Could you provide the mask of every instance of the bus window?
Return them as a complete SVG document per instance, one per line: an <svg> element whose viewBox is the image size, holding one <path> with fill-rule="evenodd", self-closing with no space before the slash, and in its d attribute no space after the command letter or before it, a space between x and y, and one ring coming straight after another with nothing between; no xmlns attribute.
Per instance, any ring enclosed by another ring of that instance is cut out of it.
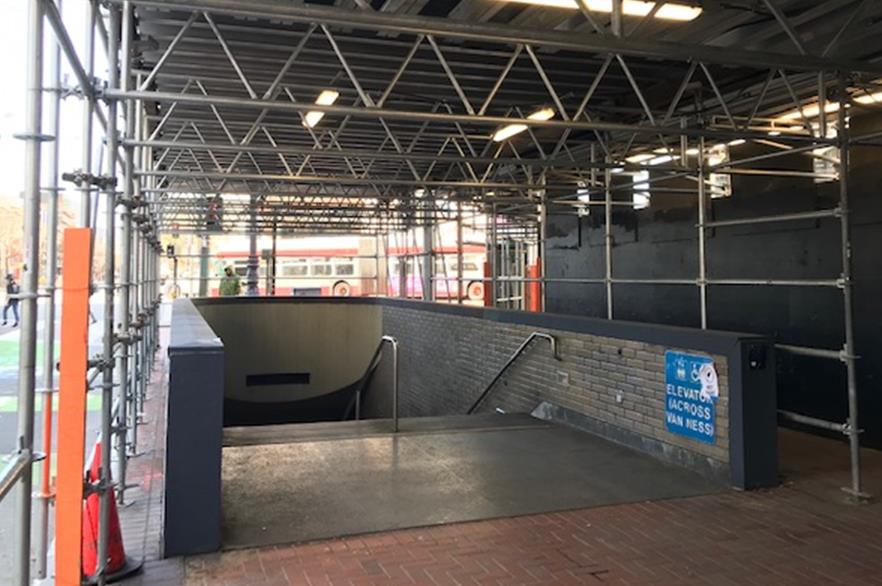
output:
<svg viewBox="0 0 882 586"><path fill-rule="evenodd" d="M308 266L305 260L299 260L293 261L286 261L281 267L281 277L293 277L306 276L308 273Z"/></svg>
<svg viewBox="0 0 882 586"><path fill-rule="evenodd" d="M329 276L333 274L332 266L330 263L328 257L323 259L313 259L310 268L310 274L313 276Z"/></svg>
<svg viewBox="0 0 882 586"><path fill-rule="evenodd" d="M335 260L334 271L336 276L349 276L354 275L355 270L353 260L352 258L340 258Z"/></svg>

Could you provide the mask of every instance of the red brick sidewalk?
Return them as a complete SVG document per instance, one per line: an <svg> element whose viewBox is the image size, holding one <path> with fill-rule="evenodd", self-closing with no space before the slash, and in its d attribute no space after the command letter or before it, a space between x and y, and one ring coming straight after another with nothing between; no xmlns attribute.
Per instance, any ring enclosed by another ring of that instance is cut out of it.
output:
<svg viewBox="0 0 882 586"><path fill-rule="evenodd" d="M482 585L508 584L773 585L841 584L882 586L882 503L861 505L846 504L838 487L847 480L847 454L844 445L787 432L781 435L787 485L774 490L745 493L732 492L702 497L632 504L408 530L298 545L272 547L157 561L161 494L162 424L165 400L160 361L142 440L147 452L131 470L156 482L124 516L131 519L139 505L145 507L146 523L126 533L142 537L126 541L136 555L140 545L146 559L145 572L126 583L132 585L367 585L371 584ZM866 452L864 467L868 489L882 494L882 453Z"/></svg>
<svg viewBox="0 0 882 586"><path fill-rule="evenodd" d="M882 584L882 512L878 504L855 506L830 503L789 487L758 493L737 493L650 503L642 503L395 532L294 546L284 546L193 557L185 561L186 584L223 585L366 584L765 584Z"/></svg>

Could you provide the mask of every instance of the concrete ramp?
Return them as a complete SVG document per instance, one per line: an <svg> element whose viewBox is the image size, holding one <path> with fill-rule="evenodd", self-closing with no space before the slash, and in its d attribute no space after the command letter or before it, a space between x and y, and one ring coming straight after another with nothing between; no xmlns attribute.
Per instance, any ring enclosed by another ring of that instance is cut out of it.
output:
<svg viewBox="0 0 882 586"><path fill-rule="evenodd" d="M589 434L522 415L489 415L468 417L402 419L399 435L389 434L390 420L281 426L268 430L227 430L223 453L223 547L227 549L296 542L397 529L631 502L689 496L721 491L722 487L690 471L673 466ZM266 443L254 444L261 433Z"/></svg>

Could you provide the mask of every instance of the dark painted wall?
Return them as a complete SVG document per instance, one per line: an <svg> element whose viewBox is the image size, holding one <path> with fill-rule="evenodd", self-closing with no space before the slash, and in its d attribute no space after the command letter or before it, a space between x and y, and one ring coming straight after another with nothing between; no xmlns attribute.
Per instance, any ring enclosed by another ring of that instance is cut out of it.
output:
<svg viewBox="0 0 882 586"><path fill-rule="evenodd" d="M882 448L882 393L878 387L882 374L882 260L879 253L882 248L882 148L854 147L850 179L853 237L854 300L861 418L865 444ZM710 278L836 279L842 271L839 220L825 219L715 229L708 232L708 274ZM842 294L834 288L711 286L708 297L709 328L745 331L776 337L778 342L840 349L844 340ZM648 210L623 209L614 214L613 275L619 278L696 278L698 267L695 195L657 194ZM838 183L815 184L811 179L733 176L733 197L710 202L709 220L722 220L830 208L838 204ZM778 352L779 408L842 422L848 414L844 367L840 363L821 359L797 357ZM603 217L602 208L588 217L556 216L550 217L547 268L549 277L604 277ZM700 326L699 288L687 285L630 285L616 284L613 297L615 318L689 326ZM547 311L603 317L607 311L604 285L550 283L547 288ZM794 155L763 162L763 168L811 169L809 157ZM882 115L855 117L851 128L854 135L882 129ZM732 148L733 159L761 152L764 147L750 144ZM667 187L685 187L668 182Z"/></svg>

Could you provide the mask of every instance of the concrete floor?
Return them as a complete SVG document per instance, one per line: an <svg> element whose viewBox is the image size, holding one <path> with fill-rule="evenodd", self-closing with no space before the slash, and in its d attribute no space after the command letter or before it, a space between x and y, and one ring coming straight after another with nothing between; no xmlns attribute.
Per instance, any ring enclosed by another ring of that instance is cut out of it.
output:
<svg viewBox="0 0 882 586"><path fill-rule="evenodd" d="M314 424L299 438L292 429L279 430L291 443L248 444L247 437L238 431L235 447L224 447L223 466L224 549L296 542L405 528L721 492L723 488L689 471L666 465L649 457L585 433L522 416L496 415L471 419L453 418L451 432L438 432L439 421L401 420L406 432L396 436L373 429L365 437L354 437L350 424ZM345 439L333 439L336 425Z"/></svg>

